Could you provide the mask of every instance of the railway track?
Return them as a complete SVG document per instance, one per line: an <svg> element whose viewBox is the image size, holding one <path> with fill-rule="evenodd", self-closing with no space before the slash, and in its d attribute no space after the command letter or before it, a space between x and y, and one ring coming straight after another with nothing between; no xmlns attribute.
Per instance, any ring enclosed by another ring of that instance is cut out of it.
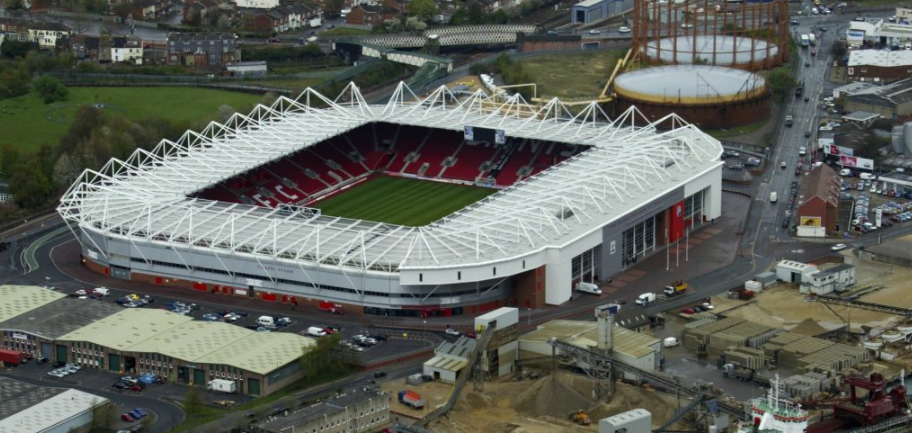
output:
<svg viewBox="0 0 912 438"><path fill-rule="evenodd" d="M0 244L8 243L17 240L16 237L33 230L41 227L44 222L55 217L59 218L58 213L54 211L35 217L30 217L27 221L12 228L0 232Z"/></svg>

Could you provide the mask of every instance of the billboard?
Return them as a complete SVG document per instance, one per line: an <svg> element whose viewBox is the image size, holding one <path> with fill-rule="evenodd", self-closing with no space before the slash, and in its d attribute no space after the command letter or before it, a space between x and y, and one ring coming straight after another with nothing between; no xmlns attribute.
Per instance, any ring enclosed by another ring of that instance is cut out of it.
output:
<svg viewBox="0 0 912 438"><path fill-rule="evenodd" d="M843 155L840 155L840 165L846 167L859 168L867 170L874 170L874 161L870 159L856 157Z"/></svg>
<svg viewBox="0 0 912 438"><path fill-rule="evenodd" d="M506 144L506 135L504 129L495 129L479 127L475 127L466 125L464 128L464 140L469 141L475 141L498 144Z"/></svg>
<svg viewBox="0 0 912 438"><path fill-rule="evenodd" d="M882 226L882 218L883 210L882 208L878 208L876 209L875 210L875 223L874 225L879 228Z"/></svg>
<svg viewBox="0 0 912 438"><path fill-rule="evenodd" d="M826 146L826 150L827 154L831 155L844 156L854 156L854 151L850 148L842 147L834 144L830 144Z"/></svg>
<svg viewBox="0 0 912 438"><path fill-rule="evenodd" d="M802 216L799 221L800 226L811 227L822 227L822 222L821 217Z"/></svg>

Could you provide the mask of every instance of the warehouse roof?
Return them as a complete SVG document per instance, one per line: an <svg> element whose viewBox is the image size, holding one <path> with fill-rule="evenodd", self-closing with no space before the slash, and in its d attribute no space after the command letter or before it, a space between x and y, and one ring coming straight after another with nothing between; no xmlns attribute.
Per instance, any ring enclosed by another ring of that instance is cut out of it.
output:
<svg viewBox="0 0 912 438"><path fill-rule="evenodd" d="M344 392L310 405L302 407L283 416L274 417L260 426L264 430L272 432L295 432L295 428L300 428L311 425L327 416L370 400L388 397L387 393L364 387ZM296 432L308 432L300 429Z"/></svg>
<svg viewBox="0 0 912 438"><path fill-rule="evenodd" d="M596 346L598 342L598 329L597 322L593 321L559 320L552 320L541 325L534 331L520 337L520 341L530 341L545 342L555 337L566 342L582 347ZM612 330L612 343L614 351L636 358L655 353L649 346L659 342L657 338L621 327L614 326Z"/></svg>
<svg viewBox="0 0 912 438"><path fill-rule="evenodd" d="M15 285L2 285L0 288L0 322L4 322L45 305L49 303L66 297L65 295L45 288L35 286Z"/></svg>
<svg viewBox="0 0 912 438"><path fill-rule="evenodd" d="M108 403L108 399L96 395L73 389L40 387L0 376L0 400L4 400L0 407L0 433L38 433L47 431L80 415L100 404Z"/></svg>
<svg viewBox="0 0 912 438"><path fill-rule="evenodd" d="M195 321L189 317L158 309L127 309L63 336L59 340L89 342L122 351L157 353L189 362L223 364L263 375L296 360L301 356L303 348L315 344L312 339L289 333L268 333L256 332L225 323Z"/></svg>
<svg viewBox="0 0 912 438"><path fill-rule="evenodd" d="M82 300L62 299L56 300L15 317L0 322L0 330L18 331L49 339L55 339L73 331L124 310L125 309L112 303L96 300Z"/></svg>
<svg viewBox="0 0 912 438"><path fill-rule="evenodd" d="M464 358L455 358L443 356L435 356L434 358L430 359L424 363L424 366L432 367L454 372L458 372L464 368L468 364L468 359Z"/></svg>
<svg viewBox="0 0 912 438"><path fill-rule="evenodd" d="M870 49L871 50L854 50L849 53L848 67L859 66L896 67L907 66L912 65L912 51L901 50L899 51L890 51Z"/></svg>

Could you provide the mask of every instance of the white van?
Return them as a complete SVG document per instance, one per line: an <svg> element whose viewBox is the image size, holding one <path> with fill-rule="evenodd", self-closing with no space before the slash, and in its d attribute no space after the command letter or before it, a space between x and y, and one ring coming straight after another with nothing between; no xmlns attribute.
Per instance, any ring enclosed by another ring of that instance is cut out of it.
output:
<svg viewBox="0 0 912 438"><path fill-rule="evenodd" d="M866 172L864 172L859 175L859 177L860 179L865 180L874 180L874 178L873 174Z"/></svg>
<svg viewBox="0 0 912 438"><path fill-rule="evenodd" d="M321 337L326 335L326 333L324 329L317 327L309 327L307 331L307 334L311 336L317 337Z"/></svg>
<svg viewBox="0 0 912 438"><path fill-rule="evenodd" d="M841 171L840 169L839 175L845 177L851 177L852 175L852 171L849 169L842 169Z"/></svg>
<svg viewBox="0 0 912 438"><path fill-rule="evenodd" d="M673 337L668 337L663 340L663 346L666 348L670 348L681 345L680 344L680 342L677 338Z"/></svg>
<svg viewBox="0 0 912 438"><path fill-rule="evenodd" d="M770 203L776 203L778 200L777 192L771 192L770 195Z"/></svg>
<svg viewBox="0 0 912 438"><path fill-rule="evenodd" d="M275 325L275 321L273 317L271 316L260 316L257 321L258 324L262 326L269 327L274 327Z"/></svg>
<svg viewBox="0 0 912 438"><path fill-rule="evenodd" d="M596 285L592 283L579 282L576 289L577 291L591 294L600 295L602 294L602 290Z"/></svg>

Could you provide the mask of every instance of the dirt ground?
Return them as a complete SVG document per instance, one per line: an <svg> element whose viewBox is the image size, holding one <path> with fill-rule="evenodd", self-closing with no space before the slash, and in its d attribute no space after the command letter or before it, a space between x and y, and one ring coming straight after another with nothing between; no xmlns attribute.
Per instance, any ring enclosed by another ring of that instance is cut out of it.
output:
<svg viewBox="0 0 912 438"><path fill-rule="evenodd" d="M713 299L714 313L723 313L727 316L737 316L755 322L775 327L790 329L809 318L824 325L828 324L839 325L850 323L853 329L860 329L861 325L884 328L892 327L901 321L901 317L862 309L805 301L804 295L799 293L795 285L781 284L762 292L749 302L717 296Z"/></svg>
<svg viewBox="0 0 912 438"><path fill-rule="evenodd" d="M653 413L653 424L657 427L672 416L676 405L672 397L651 390L618 383L610 402L594 405L589 395L592 388L591 382L584 376L559 371L555 378L547 376L537 380L486 382L482 393L475 392L470 384L464 389L454 410L431 424L429 428L436 432L453 433L506 432L573 433L597 432L599 419L608 417L636 408L645 407ZM428 398L430 409L444 402L449 393L450 385L434 382L409 388ZM592 422L589 426L578 425L569 420L569 414L581 408L590 415ZM397 393L401 388L401 382L395 382L384 388ZM403 408L408 415L414 415L407 408ZM682 400L681 405L686 404L688 400Z"/></svg>

